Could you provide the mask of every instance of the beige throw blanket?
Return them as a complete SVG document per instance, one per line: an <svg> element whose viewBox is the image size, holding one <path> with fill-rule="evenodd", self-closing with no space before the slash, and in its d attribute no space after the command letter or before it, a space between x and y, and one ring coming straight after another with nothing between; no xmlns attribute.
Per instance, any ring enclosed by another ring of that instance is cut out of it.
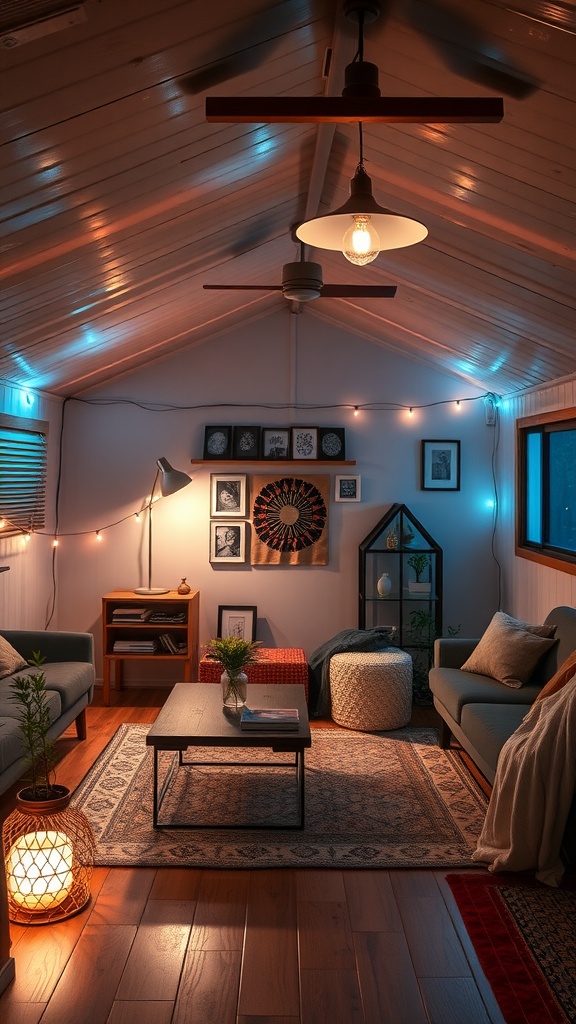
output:
<svg viewBox="0 0 576 1024"><path fill-rule="evenodd" d="M576 675L561 690L534 704L519 727L502 748L498 762L494 785L484 825L472 860L488 863L489 871L536 871L536 878L550 886L558 886L564 872L560 852L563 835L576 784Z"/></svg>

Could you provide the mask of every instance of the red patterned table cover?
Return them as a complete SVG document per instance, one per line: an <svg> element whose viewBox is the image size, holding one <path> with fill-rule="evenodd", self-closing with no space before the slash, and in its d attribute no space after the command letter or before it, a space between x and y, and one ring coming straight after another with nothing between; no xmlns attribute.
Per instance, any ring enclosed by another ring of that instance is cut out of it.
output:
<svg viewBox="0 0 576 1024"><path fill-rule="evenodd" d="M254 683L293 684L299 684L304 686L308 699L308 666L304 650L297 648L258 648L258 662L247 667L248 681ZM203 682L216 683L220 681L222 670L220 663L204 655L199 664L198 681Z"/></svg>

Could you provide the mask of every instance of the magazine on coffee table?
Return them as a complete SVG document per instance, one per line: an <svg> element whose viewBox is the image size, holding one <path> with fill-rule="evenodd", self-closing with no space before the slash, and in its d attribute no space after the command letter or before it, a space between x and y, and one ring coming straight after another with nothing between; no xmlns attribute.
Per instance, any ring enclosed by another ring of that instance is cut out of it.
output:
<svg viewBox="0 0 576 1024"><path fill-rule="evenodd" d="M241 713L240 725L242 729L267 729L276 730L280 729L295 730L299 728L299 714L297 708L249 708L244 706Z"/></svg>

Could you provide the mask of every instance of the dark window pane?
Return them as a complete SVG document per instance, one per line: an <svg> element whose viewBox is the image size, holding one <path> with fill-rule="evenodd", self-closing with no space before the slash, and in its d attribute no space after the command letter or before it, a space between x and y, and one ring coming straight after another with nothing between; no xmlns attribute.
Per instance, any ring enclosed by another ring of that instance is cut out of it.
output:
<svg viewBox="0 0 576 1024"><path fill-rule="evenodd" d="M549 500L549 533L548 542L552 545L571 552L576 552L576 430L556 430L549 434L549 461L550 469Z"/></svg>

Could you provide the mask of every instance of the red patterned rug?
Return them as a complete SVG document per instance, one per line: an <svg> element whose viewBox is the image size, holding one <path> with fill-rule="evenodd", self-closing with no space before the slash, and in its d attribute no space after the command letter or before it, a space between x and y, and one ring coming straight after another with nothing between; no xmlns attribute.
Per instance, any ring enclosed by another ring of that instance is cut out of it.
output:
<svg viewBox="0 0 576 1024"><path fill-rule="evenodd" d="M576 1024L576 877L565 878L560 888L553 888L523 876L470 873L446 876L449 884L483 970L493 990L506 1024Z"/></svg>

